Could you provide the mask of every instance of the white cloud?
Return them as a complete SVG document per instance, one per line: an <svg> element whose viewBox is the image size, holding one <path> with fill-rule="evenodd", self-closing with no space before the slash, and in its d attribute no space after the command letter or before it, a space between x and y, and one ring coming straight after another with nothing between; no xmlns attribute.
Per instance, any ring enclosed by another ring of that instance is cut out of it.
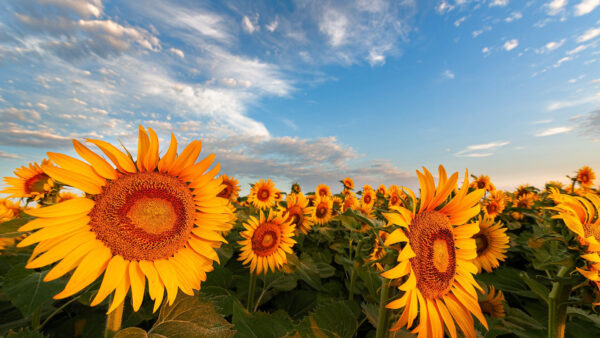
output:
<svg viewBox="0 0 600 338"><path fill-rule="evenodd" d="M485 47L482 49L482 53L486 54L486 55L490 53L491 53L490 49L489 47Z"/></svg>
<svg viewBox="0 0 600 338"><path fill-rule="evenodd" d="M591 28L589 29L577 38L577 42L580 43L588 41L593 39L600 35L600 28Z"/></svg>
<svg viewBox="0 0 600 338"><path fill-rule="evenodd" d="M546 7L547 14L553 16L558 14L562 12L567 4L568 4L568 0L553 0L551 1L545 5Z"/></svg>
<svg viewBox="0 0 600 338"><path fill-rule="evenodd" d="M270 32L274 32L277 28L279 24L278 20L276 19L270 23L265 26L266 29Z"/></svg>
<svg viewBox="0 0 600 338"><path fill-rule="evenodd" d="M516 39L513 39L506 41L503 46L503 48L507 51L509 51L517 47L518 45L518 40Z"/></svg>
<svg viewBox="0 0 600 338"><path fill-rule="evenodd" d="M565 108L576 106L593 102L600 102L600 93L593 95L589 95L584 97L571 100L556 101L552 102L547 106L547 110L552 111Z"/></svg>
<svg viewBox="0 0 600 338"><path fill-rule="evenodd" d="M39 108L47 111L50 108L45 104L40 102L35 105Z"/></svg>
<svg viewBox="0 0 600 338"><path fill-rule="evenodd" d="M538 120L531 123L535 125L540 124L545 124L550 123L554 120L549 119L546 119L542 120Z"/></svg>
<svg viewBox="0 0 600 338"><path fill-rule="evenodd" d="M22 157L16 154L9 153L2 151L0 151L0 158L17 159L21 159Z"/></svg>
<svg viewBox="0 0 600 338"><path fill-rule="evenodd" d="M493 28L490 26L484 26L484 27L478 30L473 31L472 34L472 35L474 38L484 33L485 32L489 31Z"/></svg>
<svg viewBox="0 0 600 338"><path fill-rule="evenodd" d="M72 98L71 100L76 103L80 104L81 105L87 106L88 104L88 103L84 101L77 98Z"/></svg>
<svg viewBox="0 0 600 338"><path fill-rule="evenodd" d="M464 149L455 153L455 156L460 157L488 157L492 155L495 151L511 143L508 141L496 141L491 143L472 145L468 146Z"/></svg>
<svg viewBox="0 0 600 338"><path fill-rule="evenodd" d="M455 75L451 70L447 69L442 73L442 77L446 79L454 79L455 77Z"/></svg>
<svg viewBox="0 0 600 338"><path fill-rule="evenodd" d="M173 54L178 56L183 59L184 57L185 59L185 55L183 51L179 49L174 48L170 48L169 51L170 52Z"/></svg>
<svg viewBox="0 0 600 338"><path fill-rule="evenodd" d="M242 20L242 26L245 31L250 34L251 34L258 30L260 26L258 26L257 22L258 17L256 17L256 21L251 21L251 20L248 16L244 16Z"/></svg>
<svg viewBox="0 0 600 338"><path fill-rule="evenodd" d="M579 4L575 6L575 14L578 16L585 15L591 13L596 7L600 6L600 0L582 0Z"/></svg>
<svg viewBox="0 0 600 338"><path fill-rule="evenodd" d="M542 137L560 134L565 133L567 133L573 130L575 128L566 126L562 126L560 127L555 127L544 130L535 134L536 137Z"/></svg>
<svg viewBox="0 0 600 338"><path fill-rule="evenodd" d="M541 53L551 52L552 51L559 48L565 43L566 39L563 39L559 41L552 41L545 44L544 47L538 50L536 50L536 52Z"/></svg>
<svg viewBox="0 0 600 338"><path fill-rule="evenodd" d="M103 10L102 0L87 0L89 1L81 0L38 0L39 3L56 5L63 8L72 10L82 17L98 17L102 14Z"/></svg>
<svg viewBox="0 0 600 338"><path fill-rule="evenodd" d="M453 10L454 8L455 7L445 0L442 0L436 7L436 11L440 14L445 14Z"/></svg>
<svg viewBox="0 0 600 338"><path fill-rule="evenodd" d="M518 20L522 18L523 16L521 12L515 11L516 12L512 12L510 16L505 18L504 20L510 23L510 22Z"/></svg>
<svg viewBox="0 0 600 338"><path fill-rule="evenodd" d="M510 0L492 0L489 5L491 7L496 7L494 6L500 7L504 7L508 5L509 1Z"/></svg>
<svg viewBox="0 0 600 338"><path fill-rule="evenodd" d="M126 43L127 40L133 40L145 48L151 50L156 50L160 49L160 40L148 32L140 28L130 27L123 26L111 20L79 20L78 24L82 30L94 33L96 34L98 38L102 38L105 42L117 49L122 50L129 48L129 44Z"/></svg>
<svg viewBox="0 0 600 338"><path fill-rule="evenodd" d="M587 49L590 46L588 45L580 45L575 48L566 52L567 55L572 55L580 52Z"/></svg>
<svg viewBox="0 0 600 338"><path fill-rule="evenodd" d="M347 34L347 30L350 28L348 18L342 13L335 9L331 8L324 13L323 12L323 17L320 23L320 30L328 36L329 42L331 46L336 47L340 46L346 43Z"/></svg>
<svg viewBox="0 0 600 338"><path fill-rule="evenodd" d="M563 63L568 61L572 60L572 57L567 56L562 58L555 63L553 67L556 68L560 67Z"/></svg>
<svg viewBox="0 0 600 338"><path fill-rule="evenodd" d="M460 18L455 21L454 24L457 27L459 27L467 18L468 17L464 16Z"/></svg>

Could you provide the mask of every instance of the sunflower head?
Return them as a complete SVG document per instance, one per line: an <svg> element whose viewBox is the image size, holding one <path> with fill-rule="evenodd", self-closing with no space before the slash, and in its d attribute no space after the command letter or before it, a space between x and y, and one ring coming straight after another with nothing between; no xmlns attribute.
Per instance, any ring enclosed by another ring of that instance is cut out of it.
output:
<svg viewBox="0 0 600 338"><path fill-rule="evenodd" d="M394 206L396 207L403 206L403 200L407 197L405 193L403 192L399 186L395 185L391 185L389 189L386 197L388 198L388 203L390 207Z"/></svg>
<svg viewBox="0 0 600 338"><path fill-rule="evenodd" d="M485 201L483 209L485 215L494 218L499 214L502 213L506 205L506 198L504 192L500 190L496 190L491 192L489 198Z"/></svg>
<svg viewBox="0 0 600 338"><path fill-rule="evenodd" d="M300 187L299 183L293 183L291 187L291 192L295 194L297 194L301 192L302 191L301 189L301 185Z"/></svg>
<svg viewBox="0 0 600 338"><path fill-rule="evenodd" d="M360 201L354 196L350 196L346 198L345 198L342 205L342 212L344 212L349 209L352 210L358 209Z"/></svg>
<svg viewBox="0 0 600 338"><path fill-rule="evenodd" d="M264 209L273 207L277 201L276 196L278 189L275 188L275 184L269 179L261 179L253 185L253 186L248 197L249 202L255 207L260 209Z"/></svg>
<svg viewBox="0 0 600 338"><path fill-rule="evenodd" d="M331 192L330 187L325 184L319 184L316 189L315 191L315 195L322 197L331 196Z"/></svg>
<svg viewBox="0 0 600 338"><path fill-rule="evenodd" d="M387 189L385 185L383 184L382 184L378 187L377 192L377 193L383 195L381 196L386 196L387 192Z"/></svg>
<svg viewBox="0 0 600 338"><path fill-rule="evenodd" d="M548 191L552 190L550 188L564 189L565 188L563 183L559 181L550 181L545 184L546 191L550 192Z"/></svg>
<svg viewBox="0 0 600 338"><path fill-rule="evenodd" d="M496 293L494 286L489 286L488 293L479 302L482 312L485 313L494 318L502 318L506 316L504 307L503 303L505 300L504 296L501 290Z"/></svg>
<svg viewBox="0 0 600 338"><path fill-rule="evenodd" d="M369 256L366 260L366 262L375 262L376 270L380 272L384 270L383 266L380 262L376 262L384 257L386 253L385 246L381 245L380 239L384 242L387 240L389 233L385 232L386 231L379 230L378 235L379 237L375 236L373 244L373 248Z"/></svg>
<svg viewBox="0 0 600 338"><path fill-rule="evenodd" d="M594 171L588 166L584 166L578 170L576 180L580 183L582 187L587 188L591 188L596 177Z"/></svg>
<svg viewBox="0 0 600 338"><path fill-rule="evenodd" d="M14 173L16 177L4 177L4 181L8 187L0 191L0 193L4 193L9 194L8 198L32 198L36 201L46 196L52 189L54 185L53 181L36 162L30 164L27 166L23 166L15 170ZM42 166L49 164L49 160L44 159L42 162Z"/></svg>
<svg viewBox="0 0 600 338"><path fill-rule="evenodd" d="M444 337L444 324L452 337L456 337L455 321L466 336L475 336L472 313L487 327L485 319L477 302L477 295L475 289L479 287L472 275L478 271L472 261L476 256L476 244L472 236L479 231L479 223L466 223L480 212L479 201L486 190L478 189L469 193L468 173L467 172L461 189L457 189L458 172L448 178L444 168L440 165L437 189L432 174L424 168L424 173L417 171L422 196L418 199L409 191L413 201L411 209L400 207L392 207L393 212L383 214L391 225L400 226L391 233L384 245L389 246L398 243L407 243L398 256L398 265L382 274L385 278L403 281L398 288L404 292L402 297L389 303L388 308L404 310L394 328L411 327L418 315L420 319L414 331L425 337Z"/></svg>
<svg viewBox="0 0 600 338"><path fill-rule="evenodd" d="M490 179L488 175L480 175L471 185L472 188L479 189L483 189L490 192L495 190L496 189L494 185L492 184Z"/></svg>
<svg viewBox="0 0 600 338"><path fill-rule="evenodd" d="M507 228L499 221L494 224L494 218L490 217L482 217L480 216L478 221L479 223L479 231L474 237L476 244L477 257L473 261L478 270L478 274L483 269L487 272L492 272L493 269L498 267L500 261L503 261L507 258L505 254L509 247L509 238L506 234Z"/></svg>
<svg viewBox="0 0 600 338"><path fill-rule="evenodd" d="M371 190L364 190L360 200L361 202L362 203L366 205L373 206L377 198L375 191L371 189Z"/></svg>
<svg viewBox="0 0 600 338"><path fill-rule="evenodd" d="M343 184L345 189L353 190L354 188L354 182L352 178L346 177L342 182Z"/></svg>
<svg viewBox="0 0 600 338"><path fill-rule="evenodd" d="M7 199L0 199L0 222L4 222L16 217L19 216L21 208L20 207L20 202L12 202L11 200Z"/></svg>
<svg viewBox="0 0 600 338"><path fill-rule="evenodd" d="M270 270L274 272L282 268L287 262L286 254L293 254L292 248L296 241L292 238L295 228L290 218L286 218L283 214L270 210L267 217L266 212L260 212L259 220L252 216L244 225L245 230L240 233L244 240L237 242L242 246L240 256L238 260L242 261L244 265L249 265L251 273L261 274L266 273Z"/></svg>
<svg viewBox="0 0 600 338"><path fill-rule="evenodd" d="M513 202L513 206L515 207L528 209L532 207L534 203L535 199L535 194L530 192L531 193L526 193L522 194L516 198Z"/></svg>
<svg viewBox="0 0 600 338"><path fill-rule="evenodd" d="M535 193L535 188L527 184L521 184L523 185L519 185L514 194L517 198L522 196L524 195L531 194Z"/></svg>
<svg viewBox="0 0 600 338"><path fill-rule="evenodd" d="M201 147L200 141L194 141L177 156L177 141L172 134L170 146L163 158L159 157L158 137L151 128L145 129L140 126L137 157L136 161L109 143L99 140L88 140L102 151L112 164L79 142L72 140L76 151L85 161L57 153L47 153L54 165L47 163L42 166L45 173L53 180L83 191L87 195L66 200L51 206L27 210L28 214L37 218L21 227L20 232L39 229L19 243L19 247L38 243L26 268L37 268L58 262L45 276L44 281L55 280L75 269L64 290L54 297L60 299L71 296L89 285L104 274L101 286L91 304L96 306L114 291L109 313L122 303L130 288L133 307L137 312L144 297L145 282L147 278L150 298L155 300L155 311L162 302L166 290L168 300L172 305L179 289L190 295L197 290L218 257L215 250L225 240L221 235L230 229L233 218L227 200L217 197L223 180L214 178L220 169L218 164L208 171L214 160L214 154L196 163Z"/></svg>
<svg viewBox="0 0 600 338"><path fill-rule="evenodd" d="M314 223L318 225L323 225L328 223L332 219L333 215L333 201L331 197L325 196L327 197L317 197L314 202L312 209L311 217Z"/></svg>
<svg viewBox="0 0 600 338"><path fill-rule="evenodd" d="M239 195L240 187L238 182L233 176L221 175L223 188L217 196L232 201L236 201Z"/></svg>
<svg viewBox="0 0 600 338"><path fill-rule="evenodd" d="M293 194L287 195L286 201L287 203L287 207L284 213L285 221L291 221L292 226L295 226L296 230L301 232L306 235L311 228L312 228L313 222L310 216L311 209L308 206L308 199L301 193L298 194Z"/></svg>

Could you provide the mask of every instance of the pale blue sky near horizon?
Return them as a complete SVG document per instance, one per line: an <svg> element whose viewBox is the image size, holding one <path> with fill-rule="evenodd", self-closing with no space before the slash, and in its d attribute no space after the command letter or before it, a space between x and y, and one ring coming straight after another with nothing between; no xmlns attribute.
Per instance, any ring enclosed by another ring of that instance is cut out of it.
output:
<svg viewBox="0 0 600 338"><path fill-rule="evenodd" d="M450 171L488 174L499 188L509 189L525 182L539 186L550 179L563 180L585 164L600 172L600 0L537 0L323 1L303 0L280 2L244 1L167 1L137 2L49 0L10 0L0 3L0 176L11 176L14 168L43 158L48 150L73 154L71 138L101 138L113 143L120 141L135 153L138 124L155 128L165 150L171 131L185 144L196 137L204 141L204 155L214 151L224 173L238 177L247 193L249 183L261 178L273 178L284 191L297 180L307 192L321 182L342 188L337 181L349 175L360 185L398 184L416 188L415 170L425 166L434 172L441 163Z"/></svg>

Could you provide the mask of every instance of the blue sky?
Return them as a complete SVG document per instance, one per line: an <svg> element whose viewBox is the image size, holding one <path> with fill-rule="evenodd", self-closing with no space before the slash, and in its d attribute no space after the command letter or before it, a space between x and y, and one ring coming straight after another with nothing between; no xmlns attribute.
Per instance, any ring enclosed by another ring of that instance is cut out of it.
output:
<svg viewBox="0 0 600 338"><path fill-rule="evenodd" d="M498 187L511 188L522 183L541 185L549 179L565 180L565 175L586 164L600 170L600 0L515 1L511 0L298 1L270 3L251 1L198 2L194 1L112 2L97 0L11 0L0 3L0 176L8 176L15 167L43 158L46 151L73 153L70 138L94 137L124 144L134 151L138 123L155 128L166 148L170 131L184 142L197 138L204 140L204 152L215 152L224 172L240 178L244 185L259 178L272 178L282 187L297 180L309 191L322 182L333 184L345 176L354 177L358 184L399 184L415 187L415 169L443 164L453 171L489 174Z"/></svg>

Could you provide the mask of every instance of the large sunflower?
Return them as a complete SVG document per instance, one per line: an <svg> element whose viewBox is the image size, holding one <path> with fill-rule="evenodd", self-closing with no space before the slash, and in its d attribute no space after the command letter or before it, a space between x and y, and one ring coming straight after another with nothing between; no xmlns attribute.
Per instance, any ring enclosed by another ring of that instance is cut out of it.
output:
<svg viewBox="0 0 600 338"><path fill-rule="evenodd" d="M314 223L318 225L322 225L328 223L332 219L333 215L333 201L331 197L317 197L314 202L314 206L312 208L311 217Z"/></svg>
<svg viewBox="0 0 600 338"><path fill-rule="evenodd" d="M312 227L313 221L310 216L311 210L312 207L308 207L309 200L301 193L296 194L290 194L286 196L287 207L284 213L285 218L286 216L286 221L291 220L291 222L296 228L296 229L306 235Z"/></svg>
<svg viewBox="0 0 600 338"><path fill-rule="evenodd" d="M24 166L16 169L13 173L18 177L4 177L4 181L9 187L3 189L0 193L4 193L9 194L9 198L13 197L18 198L33 198L34 200L38 200L44 197L49 192L50 192L54 184L52 180L35 161L34 163L30 163L28 167ZM49 164L48 160L44 159L42 162L42 166Z"/></svg>
<svg viewBox="0 0 600 338"><path fill-rule="evenodd" d="M499 266L499 261L504 261L506 258L506 252L510 246L509 243L510 239L506 233L507 229L499 220L496 224L493 217L479 217L479 232L475 235L477 256L473 261L477 268L479 273L483 267L485 271L490 272Z"/></svg>
<svg viewBox="0 0 600 338"><path fill-rule="evenodd" d="M587 262L587 268L576 268L580 273L588 279L595 282L600 289L600 215L600 196L592 193L587 193L584 197L561 194L557 189L552 188L552 196L557 206L550 208L559 212L552 218L562 219L568 228L576 234L581 245L585 247L585 252L582 256Z"/></svg>
<svg viewBox="0 0 600 338"><path fill-rule="evenodd" d="M578 171L576 179L581 185L582 187L587 188L591 188L596 177L594 171L589 166L585 166L578 170Z"/></svg>
<svg viewBox="0 0 600 338"><path fill-rule="evenodd" d="M55 166L48 164L43 165L44 172L57 181L84 191L87 197L77 197L51 206L25 211L38 218L21 227L20 231L38 230L19 243L19 247L38 243L26 268L38 268L58 262L45 276L44 281L54 280L75 269L64 290L53 298L60 299L73 295L92 283L104 273L102 283L91 305L97 305L115 290L109 313L122 304L130 287L133 309L137 312L143 300L146 278L150 297L155 301L154 311L161 304L165 290L170 304L175 300L179 287L184 293L192 295L213 268L212 261L219 259L215 250L224 240L221 233L230 229L232 217L227 200L217 197L221 187L221 179L214 179L220 168L219 163L207 172L214 159L212 155L196 163L201 147L201 141L193 141L177 156L177 140L171 134L171 144L165 155L159 159L158 136L148 127L149 135L140 125L137 162L107 142L99 140L88 140L102 151L116 167L74 139L75 150L86 162L59 153L47 153Z"/></svg>
<svg viewBox="0 0 600 338"><path fill-rule="evenodd" d="M439 181L436 189L433 176L424 167L424 174L417 171L422 196L417 200L411 191L412 209L401 207L392 207L396 212L384 214L390 224L402 227L393 231L385 242L386 246L402 242L406 243L398 258L399 265L381 274L386 278L399 280L407 276L406 281L397 288L405 293L401 297L389 303L386 307L394 309L405 308L393 330L403 327L411 328L418 315L420 321L413 332L418 332L419 337L444 337L444 324L452 338L457 336L455 321L466 337L475 337L474 322L471 313L487 328L487 324L478 304L475 288L480 289L473 277L477 270L476 266L471 262L476 256L476 244L472 236L479 231L478 223L465 224L481 210L478 202L486 191L481 189L468 193L469 185L467 172L461 189L446 202L456 188L458 172L448 178L444 168L439 166Z"/></svg>
<svg viewBox="0 0 600 338"><path fill-rule="evenodd" d="M217 197L219 197L227 199L231 201L236 201L239 195L240 187L238 181L234 177L223 174L221 177L223 181L222 184L223 188Z"/></svg>
<svg viewBox="0 0 600 338"><path fill-rule="evenodd" d="M243 264L250 264L251 273L267 273L269 269L274 272L279 269L287 262L286 253L293 254L292 247L296 242L292 237L294 234L295 229L291 219L286 219L282 213L276 212L269 210L268 216L265 216L266 212L261 211L259 220L252 216L249 219L244 225L245 230L240 233L244 240L237 242L242 246L240 256L238 260L243 261Z"/></svg>
<svg viewBox="0 0 600 338"><path fill-rule="evenodd" d="M276 194L279 190L275 186L274 182L269 179L262 179L254 184L248 196L248 200L251 204L257 208L262 209L273 207L277 202L276 198Z"/></svg>

